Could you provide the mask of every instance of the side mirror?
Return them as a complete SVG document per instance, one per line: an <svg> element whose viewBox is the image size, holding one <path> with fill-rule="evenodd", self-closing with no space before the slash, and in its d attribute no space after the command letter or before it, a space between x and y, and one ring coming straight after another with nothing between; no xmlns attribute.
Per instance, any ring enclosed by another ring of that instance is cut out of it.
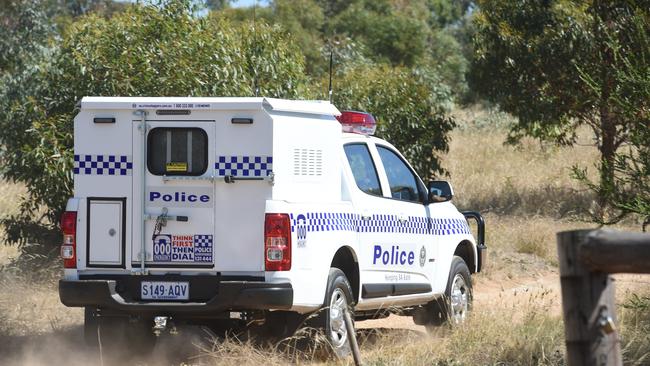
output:
<svg viewBox="0 0 650 366"><path fill-rule="evenodd" d="M452 187L450 183L446 181L431 181L428 185L428 199L429 203L443 202L450 201L453 197L453 191Z"/></svg>

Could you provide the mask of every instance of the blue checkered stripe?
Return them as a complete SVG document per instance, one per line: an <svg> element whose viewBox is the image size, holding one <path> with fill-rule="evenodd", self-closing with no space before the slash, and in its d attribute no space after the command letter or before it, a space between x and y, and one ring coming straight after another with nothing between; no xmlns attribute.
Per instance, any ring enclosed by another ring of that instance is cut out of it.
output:
<svg viewBox="0 0 650 366"><path fill-rule="evenodd" d="M431 229L433 235L441 235L464 234L471 234L470 228L466 220L462 219L430 219L432 224Z"/></svg>
<svg viewBox="0 0 650 366"><path fill-rule="evenodd" d="M303 223L302 217L299 221L297 218L298 215L290 214L292 233L298 225L305 225L308 232L327 231L357 231L357 222L359 218L359 215L350 213L305 213L304 215L306 219Z"/></svg>
<svg viewBox="0 0 650 366"><path fill-rule="evenodd" d="M133 164L130 155L74 155L74 160L73 171L75 175L104 175L127 176L132 175Z"/></svg>
<svg viewBox="0 0 650 366"><path fill-rule="evenodd" d="M460 234L471 234L470 228L465 219L446 219L409 216L407 220L402 222L397 215L372 215L370 219L366 220L362 219L360 215L351 213L304 213L305 221L297 219L298 214L290 214L292 233L297 226L305 225L308 232L331 231L376 232L388 232L418 234L435 235L440 236Z"/></svg>
<svg viewBox="0 0 650 366"><path fill-rule="evenodd" d="M425 217L420 217L410 216L406 221L400 221L397 215L372 215L370 219L360 220L358 230L360 232L393 232L402 233L425 234L429 234L429 230L428 219Z"/></svg>
<svg viewBox="0 0 650 366"><path fill-rule="evenodd" d="M264 177L269 176L272 171L273 156L218 156L215 168L218 176L249 177Z"/></svg>

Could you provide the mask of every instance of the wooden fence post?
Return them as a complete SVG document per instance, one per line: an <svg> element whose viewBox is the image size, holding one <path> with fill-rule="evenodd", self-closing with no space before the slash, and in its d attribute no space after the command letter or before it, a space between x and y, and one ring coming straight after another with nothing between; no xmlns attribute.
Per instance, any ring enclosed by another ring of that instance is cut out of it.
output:
<svg viewBox="0 0 650 366"><path fill-rule="evenodd" d="M616 324L616 317L614 287L611 277L606 272L590 270L582 261L580 250L591 230L578 230L557 233L557 242L561 282L563 312L567 352L567 362L569 366L596 365L618 366L622 365L621 349Z"/></svg>

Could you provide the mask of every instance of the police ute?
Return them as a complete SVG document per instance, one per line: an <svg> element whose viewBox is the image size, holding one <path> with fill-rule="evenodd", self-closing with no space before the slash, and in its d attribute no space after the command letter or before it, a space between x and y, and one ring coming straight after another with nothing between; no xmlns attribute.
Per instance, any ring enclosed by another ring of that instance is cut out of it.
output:
<svg viewBox="0 0 650 366"><path fill-rule="evenodd" d="M415 322L428 328L448 322L461 323L472 306L472 274L482 271L486 261L483 218L477 212L459 212L451 202L453 189L447 181L432 181L425 185L401 153L388 142L373 136L376 122L369 113L341 111L327 101L298 101L267 98L111 97L83 97L74 121L74 192L61 219L64 277L59 284L60 299L65 306L85 308L85 338L88 343L119 344L141 354L153 349L157 335L179 324L200 324L215 330L258 329L282 337L290 335L306 321L323 329L335 355L344 356L350 351L344 317L347 310L355 320L378 318L393 313L412 316Z"/></svg>

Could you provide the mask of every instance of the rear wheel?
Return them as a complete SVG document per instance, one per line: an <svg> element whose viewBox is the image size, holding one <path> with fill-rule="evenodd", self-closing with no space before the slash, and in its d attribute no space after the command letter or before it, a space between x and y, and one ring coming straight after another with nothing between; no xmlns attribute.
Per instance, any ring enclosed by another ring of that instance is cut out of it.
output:
<svg viewBox="0 0 650 366"><path fill-rule="evenodd" d="M355 336L348 334L345 324L344 313L349 310L353 319L353 299L352 290L348 280L344 273L339 268L331 268L329 273L328 284L325 301L326 306L322 311L320 317L321 326L324 328L327 340L335 356L342 358L348 356L351 352L348 336Z"/></svg>
<svg viewBox="0 0 650 366"><path fill-rule="evenodd" d="M97 347L98 343L98 321L95 309L90 307L85 307L84 312L84 325L83 332L85 344L89 347Z"/></svg>
<svg viewBox="0 0 650 366"><path fill-rule="evenodd" d="M272 343L276 343L295 335L296 331L301 327L307 318L307 315L294 312L284 311L272 311L267 312L265 322L261 325L252 326L249 330L262 341L267 341Z"/></svg>
<svg viewBox="0 0 650 366"><path fill-rule="evenodd" d="M151 353L156 343L156 336L152 333L153 320L148 318L138 319L127 317L97 317L98 322L99 334L98 342L102 353L109 359L118 359L121 357L128 356L146 357Z"/></svg>

